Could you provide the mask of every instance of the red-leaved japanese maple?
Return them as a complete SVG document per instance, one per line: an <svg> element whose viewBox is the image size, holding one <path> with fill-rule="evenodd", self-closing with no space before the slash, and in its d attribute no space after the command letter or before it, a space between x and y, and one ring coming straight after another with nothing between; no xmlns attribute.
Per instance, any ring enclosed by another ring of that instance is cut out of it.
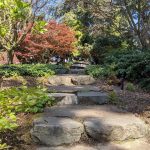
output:
<svg viewBox="0 0 150 150"><path fill-rule="evenodd" d="M16 54L19 59L25 62L29 61L30 60L38 62L48 62L51 56L56 55L58 55L63 58L67 55L71 54L74 50L75 49L74 44L76 40L74 32L68 27L64 24L58 23L55 21L50 21L45 27L45 32L43 33L32 32L28 33L24 41L21 43L20 47L21 51L20 49Z"/></svg>

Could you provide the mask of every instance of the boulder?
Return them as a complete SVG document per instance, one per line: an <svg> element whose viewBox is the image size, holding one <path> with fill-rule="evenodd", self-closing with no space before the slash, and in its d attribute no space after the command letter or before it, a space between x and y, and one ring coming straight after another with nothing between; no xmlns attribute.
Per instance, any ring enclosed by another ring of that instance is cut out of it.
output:
<svg viewBox="0 0 150 150"><path fill-rule="evenodd" d="M84 132L84 128L82 124L78 122L71 119L66 118L46 117L40 117L42 118L35 119L34 122L34 126L32 130L31 131L31 135L34 141L35 142L41 145L52 146L57 146L65 144L72 144L79 141L83 132Z"/></svg>
<svg viewBox="0 0 150 150"><path fill-rule="evenodd" d="M84 124L87 134L94 139L101 142L102 141L123 141L137 139L145 137L149 133L148 128L148 127L143 121L136 117L131 116L125 117L125 118L120 115L120 117L117 117L112 115L112 119L111 117L105 118L89 118L85 119Z"/></svg>

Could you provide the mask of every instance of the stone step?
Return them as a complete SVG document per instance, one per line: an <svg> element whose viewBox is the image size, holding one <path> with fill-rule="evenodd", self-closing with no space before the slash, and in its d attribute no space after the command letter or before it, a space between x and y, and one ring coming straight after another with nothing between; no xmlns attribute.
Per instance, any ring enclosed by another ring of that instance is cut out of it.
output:
<svg viewBox="0 0 150 150"><path fill-rule="evenodd" d="M70 69L69 74L85 74L85 69Z"/></svg>
<svg viewBox="0 0 150 150"><path fill-rule="evenodd" d="M64 85L68 86L77 85L88 85L93 84L95 83L95 79L92 77L88 75L70 75L67 74L63 75L59 75L53 76L48 79L48 84L51 85L57 85L55 86Z"/></svg>
<svg viewBox="0 0 150 150"><path fill-rule="evenodd" d="M84 69L89 65L82 63L76 63L72 65L71 68L72 69Z"/></svg>
<svg viewBox="0 0 150 150"><path fill-rule="evenodd" d="M56 105L58 106L67 105L77 105L78 103L78 99L76 95L77 94L63 93L52 93L50 94L49 95L49 96L54 97L55 101L56 101Z"/></svg>
<svg viewBox="0 0 150 150"><path fill-rule="evenodd" d="M75 86L68 86L64 85L58 86L53 86L47 85L48 90L49 92L64 93L71 93L84 92L88 92L92 91L96 92L100 91L99 87L92 85L87 85L81 86L83 85Z"/></svg>
<svg viewBox="0 0 150 150"><path fill-rule="evenodd" d="M99 105L108 103L108 95L106 93L98 92L77 92L77 94L65 93L53 93L49 94L49 96L54 97L55 101L57 106L70 105L93 105L97 104Z"/></svg>
<svg viewBox="0 0 150 150"><path fill-rule="evenodd" d="M45 109L45 113L44 116L47 117L65 117L80 120L83 124L85 128L85 133L91 138L95 140L100 142L105 141L123 141L137 139L146 137L149 133L149 129L147 125L140 119L132 114L119 109L114 106L105 105L103 106L85 106L75 105L73 106L68 106L54 107Z"/></svg>
<svg viewBox="0 0 150 150"><path fill-rule="evenodd" d="M90 105L95 104L99 104L99 105L108 103L109 99L108 98L108 94L100 92L95 92L91 91L89 92L78 92L77 95L79 104L84 104L88 105L86 104Z"/></svg>
<svg viewBox="0 0 150 150"><path fill-rule="evenodd" d="M76 121L68 118L50 117L40 117L42 118L35 119L34 122L34 126L32 130L31 131L32 139L38 144L40 144L50 146L57 146L65 144L71 144L79 141L84 131L84 127L82 123Z"/></svg>
<svg viewBox="0 0 150 150"><path fill-rule="evenodd" d="M150 149L150 145L147 140L143 139L132 141L129 141L121 143L109 143L101 144L91 145L83 144L79 144L72 146L67 146L51 147L40 147L36 149L39 150L148 150Z"/></svg>

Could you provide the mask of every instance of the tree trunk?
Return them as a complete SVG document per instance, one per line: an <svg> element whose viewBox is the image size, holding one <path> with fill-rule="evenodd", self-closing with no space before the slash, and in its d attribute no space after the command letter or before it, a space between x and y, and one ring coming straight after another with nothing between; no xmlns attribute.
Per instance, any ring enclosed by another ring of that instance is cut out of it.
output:
<svg viewBox="0 0 150 150"><path fill-rule="evenodd" d="M14 52L12 49L10 50L8 50L7 53L7 63L9 64L13 64Z"/></svg>
<svg viewBox="0 0 150 150"><path fill-rule="evenodd" d="M131 26L138 37L140 43L142 47L142 49L148 49L149 47L148 43L146 43L146 41L143 35L142 36L142 31L140 29L140 21L139 19L138 22L138 27L137 27L132 14L131 11L131 7L130 9L126 0L124 0L124 3L126 11L126 16L128 21L130 25ZM139 8L141 7L139 6L138 6ZM138 18L140 19L140 17ZM140 6L140 3L139 4Z"/></svg>

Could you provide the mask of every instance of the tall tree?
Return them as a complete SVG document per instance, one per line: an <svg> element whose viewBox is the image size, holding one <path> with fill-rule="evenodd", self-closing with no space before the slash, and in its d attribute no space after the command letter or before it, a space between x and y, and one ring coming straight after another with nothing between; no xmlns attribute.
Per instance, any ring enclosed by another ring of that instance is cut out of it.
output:
<svg viewBox="0 0 150 150"><path fill-rule="evenodd" d="M135 1L129 0L116 0L117 3L116 3L120 8L121 11L125 16L129 24L131 29L132 29L134 33L138 38L139 41L143 49L146 49L150 48L150 4L149 0L133 0Z"/></svg>
<svg viewBox="0 0 150 150"><path fill-rule="evenodd" d="M49 0L5 0L1 0L0 3L0 45L1 45L3 50L6 51L7 51L8 60L8 64L9 64L13 63L14 53L18 47L24 40L27 34L33 29L35 21L37 20L37 15L39 15L40 11L43 7L44 8L49 1ZM19 36L19 32L23 33ZM42 28L37 28L40 29Z"/></svg>
<svg viewBox="0 0 150 150"><path fill-rule="evenodd" d="M16 54L21 61L26 62L31 62L29 61L36 62L49 63L51 57L57 55L61 56L62 59L68 55L73 54L71 53L75 50L75 46L74 43L76 42L75 33L69 27L64 24L60 23L58 23L55 21L51 21L44 27L45 31L46 32L41 33L37 32L33 32L33 31L28 33L25 39L20 46L21 51L16 52Z"/></svg>

